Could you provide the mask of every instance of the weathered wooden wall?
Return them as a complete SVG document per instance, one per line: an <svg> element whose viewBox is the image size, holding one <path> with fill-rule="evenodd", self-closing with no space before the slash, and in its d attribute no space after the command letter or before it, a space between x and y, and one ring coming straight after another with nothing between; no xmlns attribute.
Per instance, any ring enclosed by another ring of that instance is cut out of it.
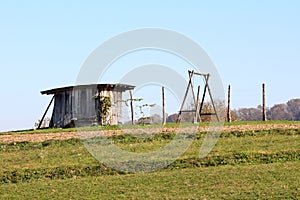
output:
<svg viewBox="0 0 300 200"><path fill-rule="evenodd" d="M67 91L55 95L53 112L50 124L50 127L64 127L70 123L72 118L73 118L73 109L72 105L73 101L72 91Z"/></svg>
<svg viewBox="0 0 300 200"><path fill-rule="evenodd" d="M70 124L72 120L82 123L86 125L90 125L97 122L97 105L94 97L96 94L100 94L100 96L106 96L110 97L113 105L110 110L107 121L112 125L117 124L122 121L122 91L114 90L101 90L96 88L92 88L76 89L72 90L61 92L55 95L54 106L50 127L64 127Z"/></svg>

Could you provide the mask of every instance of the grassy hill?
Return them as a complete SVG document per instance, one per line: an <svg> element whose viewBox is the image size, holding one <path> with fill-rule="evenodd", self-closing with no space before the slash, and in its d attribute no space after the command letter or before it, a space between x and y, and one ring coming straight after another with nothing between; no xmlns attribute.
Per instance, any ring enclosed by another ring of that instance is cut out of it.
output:
<svg viewBox="0 0 300 200"><path fill-rule="evenodd" d="M170 165L156 172L144 173L128 173L116 171L102 164L92 156L85 148L81 139L75 138L64 140L52 140L40 142L24 142L0 143L0 199L7 199L110 199L119 198L130 199L134 198L161 199L260 199L278 198L295 199L299 198L300 188L298 182L300 162L300 130L287 128L262 130L223 132L211 153L206 158L199 158L199 151L205 136L205 132L198 132L194 138L187 138L192 140L192 144L183 155ZM130 152L150 152L166 145L174 138L174 132L158 134L151 138L135 137L131 135L114 135L109 138L113 143L121 148ZM230 126L241 126L240 122Z"/></svg>

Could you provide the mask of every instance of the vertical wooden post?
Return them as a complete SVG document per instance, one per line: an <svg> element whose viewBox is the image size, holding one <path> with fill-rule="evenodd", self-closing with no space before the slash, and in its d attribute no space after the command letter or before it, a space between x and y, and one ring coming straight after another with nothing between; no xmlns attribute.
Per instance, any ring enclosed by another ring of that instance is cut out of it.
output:
<svg viewBox="0 0 300 200"><path fill-rule="evenodd" d="M263 118L262 116L263 121L267 121L266 108L266 88L265 83L263 83L262 87L262 91L263 95L262 93L263 99L263 112L262 110L263 114Z"/></svg>
<svg viewBox="0 0 300 200"><path fill-rule="evenodd" d="M130 101L131 115L131 123L133 126L134 122L134 117L133 102L133 97L131 89L129 92L130 94Z"/></svg>
<svg viewBox="0 0 300 200"><path fill-rule="evenodd" d="M229 84L228 89L228 103L227 107L228 105L227 110L227 121L230 122L231 122L231 104L230 106L231 102L231 87Z"/></svg>
<svg viewBox="0 0 300 200"><path fill-rule="evenodd" d="M166 117L165 102L165 89L166 88L162 87L162 113L163 123L162 121L164 127L165 124L166 126Z"/></svg>

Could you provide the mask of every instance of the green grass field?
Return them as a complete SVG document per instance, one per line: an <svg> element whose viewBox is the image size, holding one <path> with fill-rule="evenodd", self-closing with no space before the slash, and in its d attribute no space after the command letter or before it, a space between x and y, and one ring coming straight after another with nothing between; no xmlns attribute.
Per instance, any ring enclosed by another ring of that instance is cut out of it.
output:
<svg viewBox="0 0 300 200"><path fill-rule="evenodd" d="M120 175L106 176L91 176L80 178L74 178L63 180L51 180L47 181L43 180L13 184L5 184L1 185L1 199L299 199L300 188L299 184L300 170L299 172L300 162L292 162L252 165L236 166L226 166L203 168L169 170L157 172L141 174Z"/></svg>
<svg viewBox="0 0 300 200"><path fill-rule="evenodd" d="M60 141L28 142L5 144L0 144L0 199L117 199L121 198L126 199L247 199L300 199L300 187L299 183L300 171L300 129L275 129L255 131L222 133L214 149L207 157L200 159L198 155L206 133L198 133L187 151L179 158L169 166L156 172L131 174L118 172L103 165L90 155L79 138ZM111 140L120 147L130 152L147 152L155 150L169 143L173 137L174 133L165 133L149 138L134 137L130 135L111 136Z"/></svg>

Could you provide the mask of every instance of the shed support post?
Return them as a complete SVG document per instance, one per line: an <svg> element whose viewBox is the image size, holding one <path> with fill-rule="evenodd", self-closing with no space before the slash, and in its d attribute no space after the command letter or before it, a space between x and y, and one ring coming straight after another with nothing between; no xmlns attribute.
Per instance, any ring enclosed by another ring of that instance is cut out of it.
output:
<svg viewBox="0 0 300 200"><path fill-rule="evenodd" d="M39 124L37 128L37 129L41 129L40 128L47 113L55 97L55 96L54 94L49 104L46 109L45 113L43 114L42 119L41 119Z"/></svg>

